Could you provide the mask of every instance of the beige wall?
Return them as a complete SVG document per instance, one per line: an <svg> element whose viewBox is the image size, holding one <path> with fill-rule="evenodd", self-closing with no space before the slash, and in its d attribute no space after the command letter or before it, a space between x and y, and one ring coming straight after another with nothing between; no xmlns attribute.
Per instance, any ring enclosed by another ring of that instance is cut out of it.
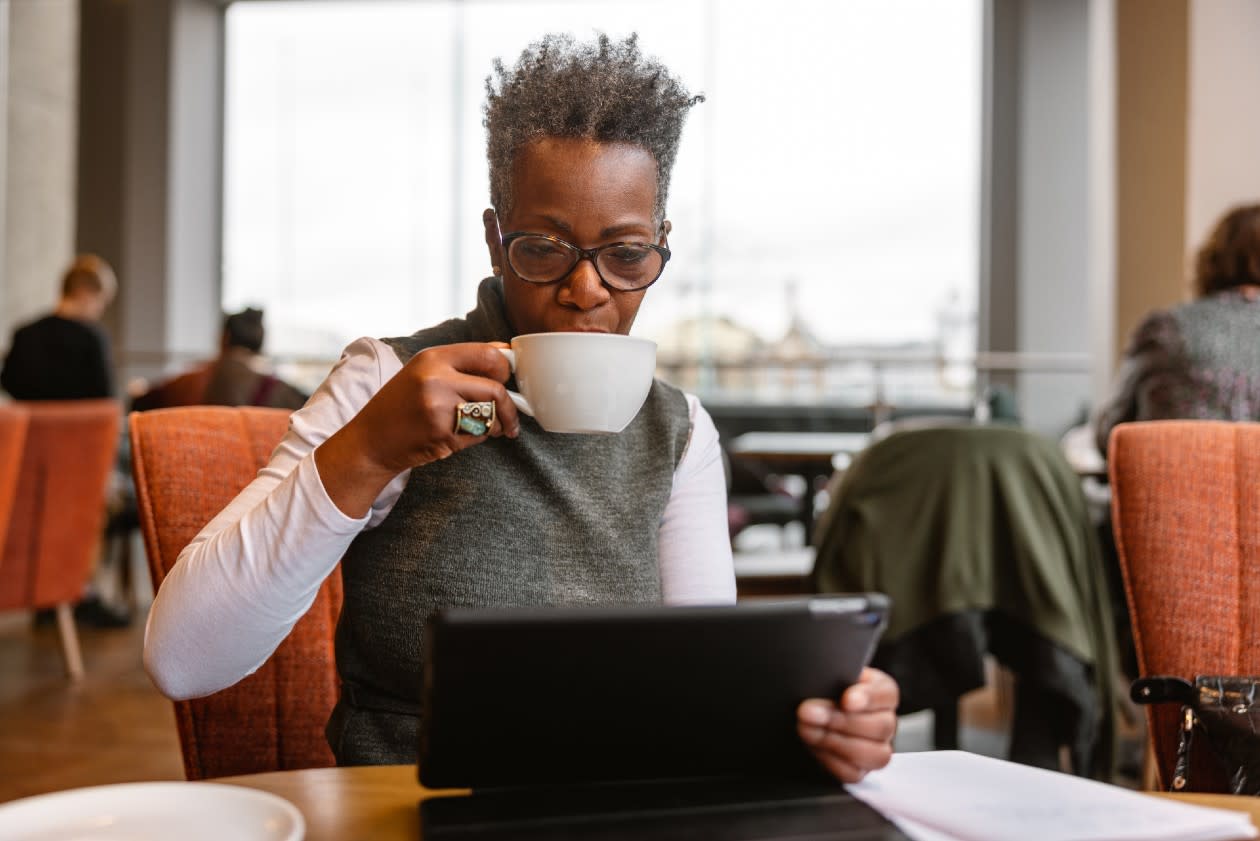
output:
<svg viewBox="0 0 1260 841"><path fill-rule="evenodd" d="M1184 291L1186 188L1188 28L1189 12L1187 0L1116 0L1116 243L1115 326L1116 356L1109 368L1113 367L1131 331L1149 310L1179 302Z"/></svg>
<svg viewBox="0 0 1260 841"><path fill-rule="evenodd" d="M0 108L4 115L3 163L0 174L4 210L0 256L0 347L7 347L13 325L49 308L56 301L58 276L74 252L78 66L78 0L42 0L38 2L4 1L0 10L8 25L0 29L6 39L0 55L8 85L0 89Z"/></svg>
<svg viewBox="0 0 1260 841"><path fill-rule="evenodd" d="M1187 183L1185 237L1191 254L1218 218L1231 204L1260 202L1260 3L1255 0L1193 0L1189 22L1190 49Z"/></svg>
<svg viewBox="0 0 1260 841"><path fill-rule="evenodd" d="M1146 313L1184 301L1189 295L1190 261L1215 220L1233 203L1260 201L1260 61L1260 3L1255 0L1117 0L1116 121L1116 256L1115 319L1117 358L1128 335Z"/></svg>

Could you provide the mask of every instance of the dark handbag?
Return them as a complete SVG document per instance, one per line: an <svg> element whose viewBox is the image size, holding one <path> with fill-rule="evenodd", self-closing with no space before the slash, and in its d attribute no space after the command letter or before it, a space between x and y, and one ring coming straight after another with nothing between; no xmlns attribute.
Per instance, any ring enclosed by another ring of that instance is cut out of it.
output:
<svg viewBox="0 0 1260 841"><path fill-rule="evenodd" d="M1234 676L1197 676L1192 684L1180 678L1156 676L1136 680L1131 687L1131 698L1138 704L1177 703L1181 705L1177 756L1170 787L1172 791L1207 791L1215 788L1207 779L1218 771L1230 794L1260 795L1260 677Z"/></svg>

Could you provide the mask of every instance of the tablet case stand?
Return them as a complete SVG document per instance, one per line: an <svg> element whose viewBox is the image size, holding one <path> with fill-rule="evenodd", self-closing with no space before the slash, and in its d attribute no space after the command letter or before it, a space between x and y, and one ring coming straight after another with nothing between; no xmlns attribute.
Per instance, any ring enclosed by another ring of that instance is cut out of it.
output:
<svg viewBox="0 0 1260 841"><path fill-rule="evenodd" d="M473 797L427 798L420 806L425 838L700 838L764 839L783 838L903 839L895 828L822 771L795 734L795 706L804 697L838 697L868 660L886 620L887 599L867 594L696 608L614 608L445 611L426 628L425 719L421 727L420 775L426 787L474 787Z"/></svg>

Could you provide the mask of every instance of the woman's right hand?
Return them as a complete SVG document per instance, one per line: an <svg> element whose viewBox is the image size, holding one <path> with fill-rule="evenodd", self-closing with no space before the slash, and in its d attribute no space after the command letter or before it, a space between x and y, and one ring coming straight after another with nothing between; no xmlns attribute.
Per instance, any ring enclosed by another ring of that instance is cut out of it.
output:
<svg viewBox="0 0 1260 841"><path fill-rule="evenodd" d="M519 435L519 415L504 385L512 373L508 361L496 348L507 346L501 343L465 343L432 347L417 354L373 396L354 418L315 450L315 459L322 483L330 498L346 516L362 518L385 486L399 473L449 456L492 437ZM461 402L494 401L496 421L481 437L455 431L456 409Z"/></svg>

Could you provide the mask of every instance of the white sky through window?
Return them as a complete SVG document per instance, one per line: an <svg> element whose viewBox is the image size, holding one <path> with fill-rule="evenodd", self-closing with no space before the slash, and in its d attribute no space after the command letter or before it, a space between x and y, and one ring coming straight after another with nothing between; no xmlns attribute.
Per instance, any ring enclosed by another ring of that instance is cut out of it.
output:
<svg viewBox="0 0 1260 841"><path fill-rule="evenodd" d="M770 341L782 336L794 314L819 338L831 344L895 344L936 338L946 305L974 312L977 293L982 26L980 0L778 0L773 3L707 0L568 2L239 2L228 9L224 308L265 307L272 353L333 356L356 335L402 335L470 309L478 280L490 272L479 216L488 203L481 107L493 57L511 64L524 46L550 30L582 37L639 31L644 51L659 57L692 89L709 97L689 116L670 192L673 261L647 297L634 332L656 338L680 320L707 314L725 316Z"/></svg>

